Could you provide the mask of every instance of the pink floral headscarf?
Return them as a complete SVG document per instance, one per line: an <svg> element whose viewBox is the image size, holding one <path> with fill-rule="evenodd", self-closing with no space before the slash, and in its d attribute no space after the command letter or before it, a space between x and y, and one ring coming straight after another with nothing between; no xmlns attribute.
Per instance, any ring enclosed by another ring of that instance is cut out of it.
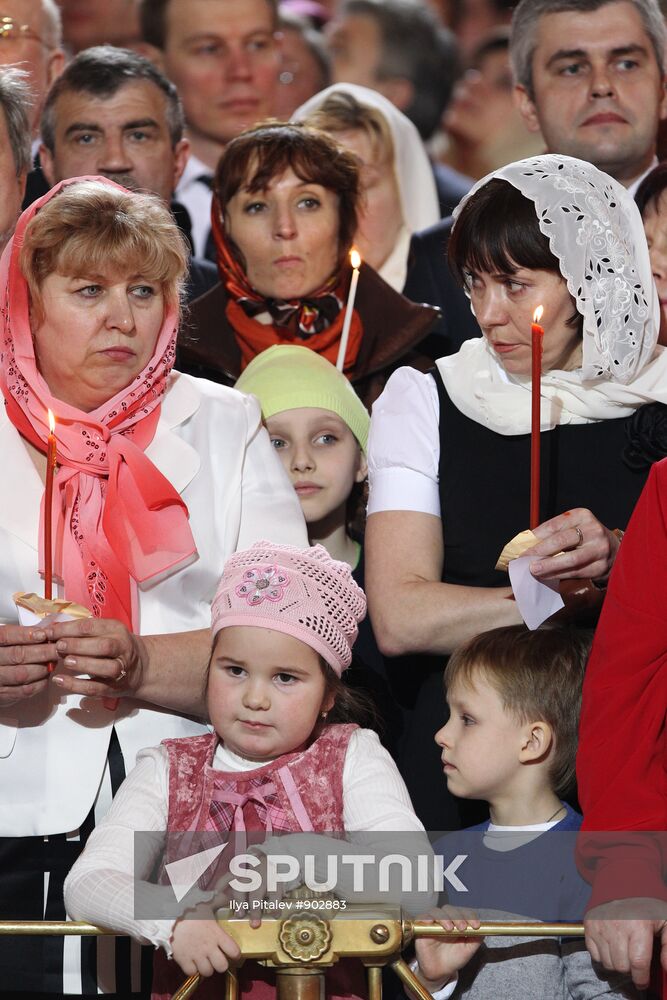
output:
<svg viewBox="0 0 667 1000"><path fill-rule="evenodd" d="M154 436L169 375L174 363L178 316L176 305L167 307L151 360L129 385L96 410L86 413L53 397L37 366L30 325L28 285L19 267L19 255L27 225L35 214L67 184L83 180L78 178L58 185L22 213L13 238L0 258L0 384L10 420L24 438L41 451L46 452L49 407L56 417L57 460L60 467L55 479L53 511L54 573L64 581L65 597L89 607L96 617L117 618L133 630L138 627L136 584L172 569L197 554L186 506L176 490L144 453ZM43 571L43 502L40 524L40 567ZM98 177L84 178L118 188L113 182Z"/></svg>

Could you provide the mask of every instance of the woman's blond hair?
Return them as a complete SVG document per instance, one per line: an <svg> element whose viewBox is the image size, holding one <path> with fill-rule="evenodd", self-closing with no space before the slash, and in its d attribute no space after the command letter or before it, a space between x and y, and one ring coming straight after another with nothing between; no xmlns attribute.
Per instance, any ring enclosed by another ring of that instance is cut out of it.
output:
<svg viewBox="0 0 667 1000"><path fill-rule="evenodd" d="M107 273L134 274L161 284L167 302L171 305L179 302L188 264L188 250L185 240L166 206L154 195L126 192L97 181L77 181L64 187L36 213L26 228L19 260L21 270L28 284L33 308L41 309L41 286L49 275L56 272L64 275L88 277Z"/></svg>
<svg viewBox="0 0 667 1000"><path fill-rule="evenodd" d="M315 111L309 114L305 121L309 127L318 129L335 137L336 133L351 131L361 131L367 136L377 161L393 164L395 157L394 145L391 130L383 114L376 109L362 104L351 94L342 91L330 94Z"/></svg>

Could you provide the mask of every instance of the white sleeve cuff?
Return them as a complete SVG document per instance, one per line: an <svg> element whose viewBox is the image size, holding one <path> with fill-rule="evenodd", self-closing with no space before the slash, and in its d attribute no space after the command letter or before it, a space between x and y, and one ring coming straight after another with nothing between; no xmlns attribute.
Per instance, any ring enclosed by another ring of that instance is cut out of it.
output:
<svg viewBox="0 0 667 1000"><path fill-rule="evenodd" d="M458 982L458 976L455 976L450 982L445 984L437 990L433 991L432 995L435 1000L447 1000L451 997L455 990ZM418 962L415 958L410 964L411 971L416 974L418 966ZM411 1000L413 1000L411 993L410 995Z"/></svg>
<svg viewBox="0 0 667 1000"><path fill-rule="evenodd" d="M386 510L412 510L440 515L439 489L438 485L440 444L439 425L439 403L437 387L432 377L410 368L401 368L392 374L380 396L373 405L368 448L368 461L370 500L369 514Z"/></svg>
<svg viewBox="0 0 667 1000"><path fill-rule="evenodd" d="M431 514L440 517L441 513L440 499L438 485L432 478L413 469L395 466L382 468L376 471L369 487L368 516L374 513L392 510L400 510Z"/></svg>

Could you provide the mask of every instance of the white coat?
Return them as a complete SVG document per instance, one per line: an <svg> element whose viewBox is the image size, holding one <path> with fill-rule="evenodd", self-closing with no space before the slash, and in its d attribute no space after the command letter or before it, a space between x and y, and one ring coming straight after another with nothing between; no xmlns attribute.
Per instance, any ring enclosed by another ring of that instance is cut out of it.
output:
<svg viewBox="0 0 667 1000"><path fill-rule="evenodd" d="M308 544L301 507L262 426L257 400L201 379L173 372L163 403L156 434L145 453L182 496L187 506L198 555L188 566L139 587L139 633L150 635L195 630L210 626L210 606L227 556L261 538L303 546ZM198 734L206 730L202 723L124 698L114 714L98 700L63 694L51 683L44 694L0 709L0 836L49 835L78 829L94 802L105 765L112 724L116 727L127 771L134 765L137 752L166 738ZM42 481L19 434L0 407L0 622L17 622L12 595L14 591L43 592L43 582L36 569Z"/></svg>

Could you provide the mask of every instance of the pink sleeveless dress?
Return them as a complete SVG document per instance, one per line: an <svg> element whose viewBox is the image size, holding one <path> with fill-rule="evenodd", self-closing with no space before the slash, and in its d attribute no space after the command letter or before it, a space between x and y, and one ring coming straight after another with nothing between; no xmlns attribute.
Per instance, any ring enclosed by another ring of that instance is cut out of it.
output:
<svg viewBox="0 0 667 1000"><path fill-rule="evenodd" d="M244 835L248 843L264 841L266 832L334 832L343 830L343 768L350 739L356 725L329 725L306 750L286 755L250 771L226 772L212 767L218 740L217 734L164 741L169 760L168 832L186 834L206 832ZM348 961L333 967L327 974L327 996L332 999L365 996L365 979L361 963ZM243 1000L273 1000L276 994L274 972L254 962L245 962L240 971L240 994ZM161 949L155 953L152 1000L168 1000L187 977ZM222 976L215 974L200 984L196 996L202 1000L218 1000L222 994ZM201 889L210 888L224 872L219 865L213 872L207 871L200 881ZM188 854L182 842L177 851L180 858ZM227 858L224 850L220 856L223 865ZM169 863L168 853L163 863ZM164 864L161 879L165 879Z"/></svg>

